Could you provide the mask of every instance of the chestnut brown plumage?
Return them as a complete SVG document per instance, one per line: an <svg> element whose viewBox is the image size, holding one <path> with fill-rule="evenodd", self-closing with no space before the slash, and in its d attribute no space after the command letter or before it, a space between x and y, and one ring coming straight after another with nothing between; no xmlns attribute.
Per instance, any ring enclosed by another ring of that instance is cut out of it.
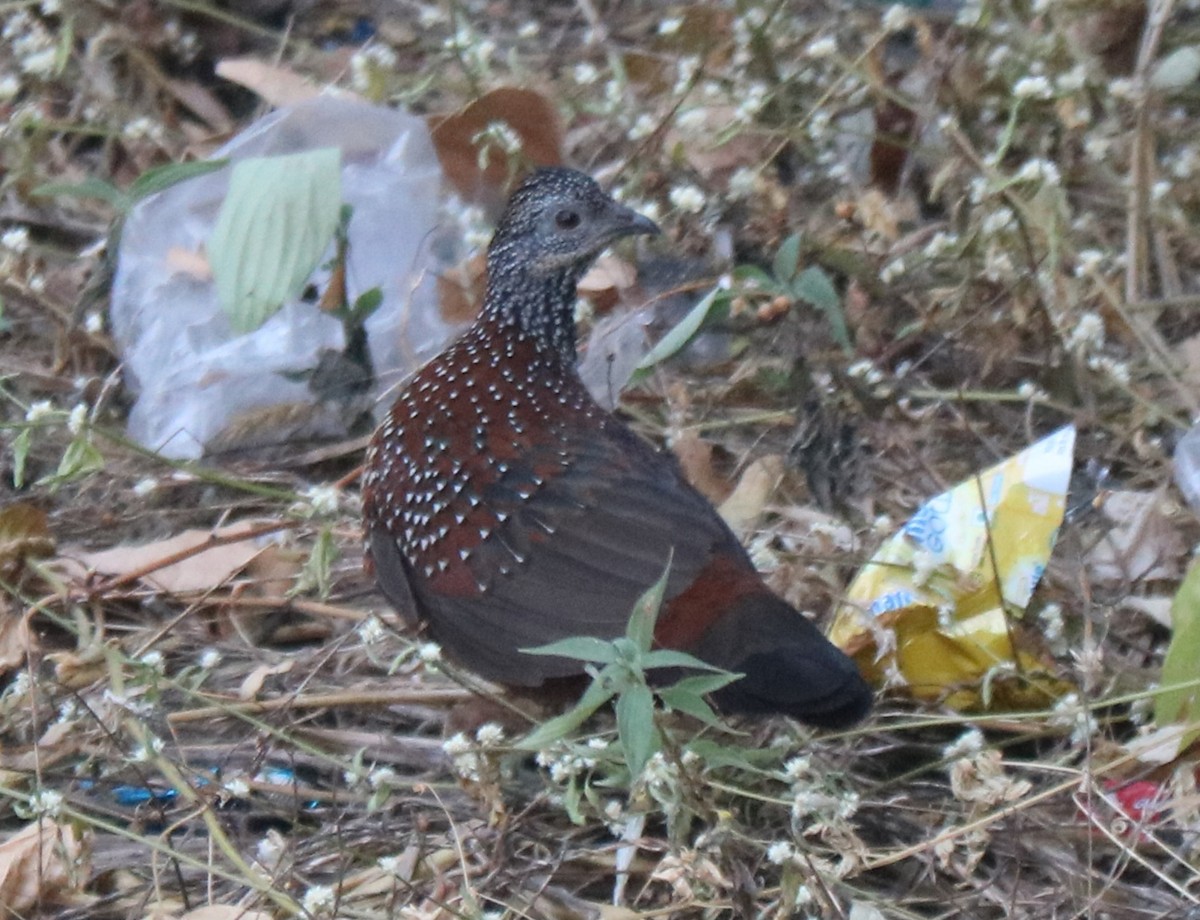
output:
<svg viewBox="0 0 1200 920"><path fill-rule="evenodd" d="M618 204L582 173L558 168L537 170L513 193L488 249L488 285L480 316L464 335L420 370L403 390L369 447L364 493L365 533L370 561L385 596L412 621L422 621L449 656L491 681L524 688L583 673L578 660L529 655L519 650L575 635L622 636L635 600L656 581L671 558L665 601L654 635L659 645L688 651L708 662L746 675L714 695L717 706L728 712L784 713L820 726L844 726L859 720L870 707L871 693L853 663L806 619L767 589L738 541L708 501L689 485L672 457L653 448L592 399L577 376L574 313L577 281L604 247L623 236L659 232L653 222Z"/></svg>

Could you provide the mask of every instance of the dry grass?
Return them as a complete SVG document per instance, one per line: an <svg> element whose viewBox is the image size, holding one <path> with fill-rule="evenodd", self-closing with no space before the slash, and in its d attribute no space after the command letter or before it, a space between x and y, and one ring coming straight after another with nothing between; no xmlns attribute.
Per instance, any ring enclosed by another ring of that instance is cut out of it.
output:
<svg viewBox="0 0 1200 920"><path fill-rule="evenodd" d="M97 0L46 16L21 3L25 43L0 48L0 72L20 81L1 140L0 231L26 227L0 251L0 430L9 444L31 431L22 501L47 513L51 539L0 533L0 681L0 916L173 917L212 903L283 917L872 917L1189 918L1200 909L1200 804L1191 760L1151 769L1133 756L1170 633L1159 620L1200 531L1180 501L1132 539L1155 563L1126 577L1099 576L1090 550L1114 525L1098 509L1107 490L1152 492L1171 480L1171 445L1198 412L1195 89L1138 97L1159 59L1196 38L1190 15L1159 3L1139 45L1137 5L1007 5L919 21L905 34L884 34L879 9L812 3L719 4L659 28L683 9L651 3L471 4L297 4L294 19L230 16L201 3L128 3L123 18ZM98 203L30 196L37 183L99 175L123 187L148 167L203 152L258 111L252 96L207 77L207 61L233 51L275 56L299 72L348 85L356 72L342 36L361 14L395 53L395 68L360 62L359 91L424 110L449 110L496 83L536 84L565 115L568 161L615 178L630 201L657 207L671 238L664 251L702 258L690 280L748 261L766 265L789 232L805 230L801 259L837 280L855 350L843 352L820 313L738 289L729 320L686 363L657 372L626 404L651 437L697 432L719 447L712 475L725 482L761 455L789 457L786 475L754 537L778 589L823 616L885 533L931 495L1070 420L1080 429L1072 513L1021 633L1080 694L1077 707L973 717L888 696L862 729L817 739L785 722L743 723L730 735L667 719L668 752L635 784L620 772L607 719L590 726L594 743L531 760L510 746L522 723L449 743L472 695L403 630L359 570L356 485L324 512L299 497L354 470L359 444L301 455L226 458L183 470L122 442L126 397L102 321L107 261L86 247L102 236L112 213ZM82 583L36 557L138 542L249 518L279 529L268 553L198 592L164 595L136 576ZM49 862L12 860L38 811L82 841L43 836ZM794 513L821 503L856 535L852 547L816 538ZM319 591L291 591L320 533L339 550ZM1152 782L1161 799L1137 827L1116 797L1133 780ZM41 485L80 436L98 449L97 467ZM36 892L19 911L3 906L16 877ZM62 49L61 70L30 59L46 47ZM61 412L28 422L27 409L45 399ZM64 421L82 403L90 420L71 434ZM1061 637L1035 614L1061 608ZM16 458L6 450L0 468L7 489Z"/></svg>

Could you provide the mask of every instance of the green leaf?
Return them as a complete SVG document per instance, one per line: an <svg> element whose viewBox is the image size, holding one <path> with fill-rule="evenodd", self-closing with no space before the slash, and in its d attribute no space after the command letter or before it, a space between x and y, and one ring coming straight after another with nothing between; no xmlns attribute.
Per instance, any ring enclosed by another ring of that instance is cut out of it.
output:
<svg viewBox="0 0 1200 920"><path fill-rule="evenodd" d="M778 281L785 284L791 281L796 276L799 260L801 237L799 233L793 233L783 240L778 249L773 262L772 270L775 277Z"/></svg>
<svg viewBox="0 0 1200 920"><path fill-rule="evenodd" d="M698 719L706 724L719 727L723 724L716 714L701 696L681 690L678 686L659 691L658 695L664 704L673 710L684 713Z"/></svg>
<svg viewBox="0 0 1200 920"><path fill-rule="evenodd" d="M605 672L603 670L599 677L591 683L576 705L566 712L544 723L519 742L516 746L519 750L538 751L563 738L583 724L588 718L615 695L614 691L607 688L604 681Z"/></svg>
<svg viewBox="0 0 1200 920"><path fill-rule="evenodd" d="M713 692L743 677L743 674L723 671L711 674L690 675L679 680L667 689L672 691L677 690L699 696Z"/></svg>
<svg viewBox="0 0 1200 920"><path fill-rule="evenodd" d="M751 282L760 289L768 291L774 291L779 290L780 286L774 277L758 266L750 264L745 264L735 267L732 273L734 281L745 283Z"/></svg>
<svg viewBox="0 0 1200 920"><path fill-rule="evenodd" d="M637 365L637 371L645 372L674 355L687 345L700 328L720 295L726 292L721 288L717 287L704 296L667 334L662 337Z"/></svg>
<svg viewBox="0 0 1200 920"><path fill-rule="evenodd" d="M627 626L626 636L641 653L649 652L653 641L653 634L658 614L661 607L671 566L670 556L662 575L636 602Z"/></svg>
<svg viewBox="0 0 1200 920"><path fill-rule="evenodd" d="M1154 722L1161 728L1175 724L1196 724L1200 719L1200 688L1197 684L1200 670L1200 560L1192 564L1172 602L1172 636L1164 659L1160 686L1164 688L1155 694ZM1182 751L1200 736L1200 728L1191 728L1180 738L1178 751Z"/></svg>
<svg viewBox="0 0 1200 920"><path fill-rule="evenodd" d="M383 301L383 293L381 288L377 286L365 291L355 300L351 307L351 318L356 324L361 326L379 307Z"/></svg>
<svg viewBox="0 0 1200 920"><path fill-rule="evenodd" d="M721 671L721 669L711 665L685 652L669 649L659 649L646 653L642 658L642 664L644 668L686 667L709 671Z"/></svg>
<svg viewBox="0 0 1200 920"><path fill-rule="evenodd" d="M796 298L806 302L824 313L831 326L834 337L843 350L850 354L853 349L840 298L827 274L818 266L810 266L801 273L793 285L793 293Z"/></svg>
<svg viewBox="0 0 1200 920"><path fill-rule="evenodd" d="M617 655L612 643L593 637L578 636L564 639L541 646L520 649L526 654L546 656L559 656L608 665L617 659Z"/></svg>
<svg viewBox="0 0 1200 920"><path fill-rule="evenodd" d="M39 484L59 485L86 474L102 470L105 464L103 456L86 435L82 435L73 439L64 451L58 467L54 474L39 481Z"/></svg>
<svg viewBox="0 0 1200 920"><path fill-rule="evenodd" d="M228 158L165 164L148 170L140 175L131 185L128 191L129 198L134 202L166 189L180 182L217 171L226 167L229 163Z"/></svg>
<svg viewBox="0 0 1200 920"><path fill-rule="evenodd" d="M341 206L340 151L336 148L324 148L282 156L240 160L232 169L228 194L221 208L209 247L209 256L220 302L235 331L243 334L258 328L290 298L295 296L318 263L337 228Z"/></svg>
<svg viewBox="0 0 1200 920"><path fill-rule="evenodd" d="M100 200L104 201L120 212L126 212L132 203L131 197L112 184L98 177L90 176L78 183L50 182L39 185L31 193L36 196L49 197L71 197Z"/></svg>
<svg viewBox="0 0 1200 920"><path fill-rule="evenodd" d="M290 595L294 596L314 590L322 600L328 597L332 584L332 571L339 554L331 525L326 525L319 531L308 559L300 573Z"/></svg>
<svg viewBox="0 0 1200 920"><path fill-rule="evenodd" d="M18 433L12 444L13 468L12 478L14 489L23 487L27 458L31 445L31 428L25 428Z"/></svg>
<svg viewBox="0 0 1200 920"><path fill-rule="evenodd" d="M616 705L616 713L618 732L626 761L632 777L638 776L657 747L657 742L653 717L653 694L644 683L629 688L619 696Z"/></svg>

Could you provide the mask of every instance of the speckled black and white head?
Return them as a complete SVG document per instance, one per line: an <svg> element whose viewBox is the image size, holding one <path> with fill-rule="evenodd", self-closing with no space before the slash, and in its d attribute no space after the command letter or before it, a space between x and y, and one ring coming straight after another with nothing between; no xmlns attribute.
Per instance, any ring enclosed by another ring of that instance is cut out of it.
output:
<svg viewBox="0 0 1200 920"><path fill-rule="evenodd" d="M574 360L573 309L577 282L604 248L622 237L660 232L655 222L616 202L585 174L566 168L541 168L532 173L512 195L500 219L488 251L488 292L482 315L511 323L570 363Z"/></svg>
<svg viewBox="0 0 1200 920"><path fill-rule="evenodd" d="M621 237L640 234L657 234L660 230L654 222L622 205L606 194L592 178L580 172L565 168L541 168L532 173L512 195L498 224L489 252L489 269L498 261L516 260L523 272L536 276L557 276L565 269L583 272L606 246Z"/></svg>

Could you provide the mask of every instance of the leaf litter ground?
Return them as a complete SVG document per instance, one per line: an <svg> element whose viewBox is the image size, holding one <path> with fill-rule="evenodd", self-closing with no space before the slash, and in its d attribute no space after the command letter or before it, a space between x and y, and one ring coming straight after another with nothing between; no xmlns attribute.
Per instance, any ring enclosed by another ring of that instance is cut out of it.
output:
<svg viewBox="0 0 1200 920"><path fill-rule="evenodd" d="M1171 447L1197 413L1196 102L1180 73L1196 35L1186 9L989 3L930 13L822 4L516 4L303 6L263 1L235 14L203 4L42 3L7 12L0 99L6 113L0 332L5 488L20 480L0 512L0 901L13 917L208 917L1187 917L1196 911L1198 803L1194 763L1166 754L1149 715L1171 633L1170 611L1198 526L1171 486ZM888 693L862 729L816 738L785 722L739 723L730 734L666 716L663 747L635 782L622 772L612 719L600 715L583 738L531 759L512 746L529 725L501 708L485 709L425 640L406 632L360 571L356 467L362 441L235 455L185 469L144 454L119 436L129 401L103 317L110 257L97 246L122 199L31 195L36 185L97 177L124 189L149 168L206 153L262 110L254 93L210 76L215 60L243 56L257 63L249 81L264 97L329 82L422 112L451 112L496 85L534 87L562 117L566 161L594 171L667 228L669 242L636 271L644 289L682 292L656 319L666 330L724 273L732 287L689 350L647 374L622 404L646 435L672 444L692 479L737 523L775 589L822 620L877 545L926 499L1069 421L1080 429L1069 517L1031 610L1011 628L1075 693L1038 712L965 715Z"/></svg>

